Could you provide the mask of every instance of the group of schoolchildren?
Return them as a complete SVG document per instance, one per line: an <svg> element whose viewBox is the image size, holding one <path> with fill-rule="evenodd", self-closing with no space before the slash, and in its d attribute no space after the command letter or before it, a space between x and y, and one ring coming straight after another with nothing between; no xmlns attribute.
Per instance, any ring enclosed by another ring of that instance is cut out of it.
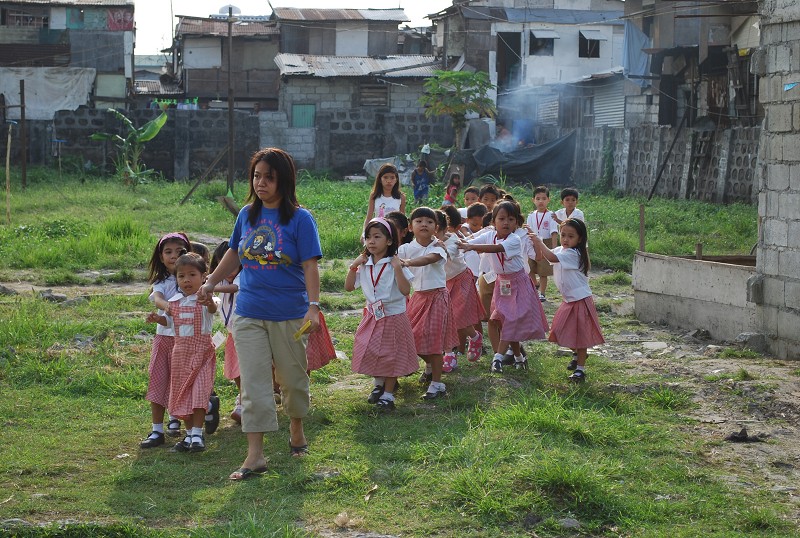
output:
<svg viewBox="0 0 800 538"><path fill-rule="evenodd" d="M464 194L465 208L454 207L461 179L456 173L450 177L441 209L419 206L406 218L406 199L400 188L398 171L392 164L382 165L375 178L362 238L365 250L350 264L344 287L348 292L360 287L366 299L363 317L355 336L352 363L353 371L374 377L374 387L367 401L386 411L394 409L398 379L419 370L418 356L426 363L419 381L428 387L422 399L434 401L447 393L441 374L453 371L464 354L471 363L480 359L483 352L483 321L488 321L488 334L493 352L489 371L502 374L504 364L527 370L527 357L521 346L522 341L546 339L573 350L570 381L584 382L587 349L604 342L588 282L589 260L583 212L577 209L578 191L565 188L561 194L563 208L554 213L548 209L550 199L548 187L535 187L533 199L536 209L524 220L518 201L493 185L467 188ZM549 326L543 306L550 275L564 298ZM422 175L430 172L423 162L412 174L415 202L423 204L428 193L417 189Z"/></svg>
<svg viewBox="0 0 800 538"><path fill-rule="evenodd" d="M463 355L473 363L483 355L483 321L487 321L492 352L490 372L502 373L504 365L527 370L527 358L521 342L546 338L572 350L570 381L583 382L588 348L604 342L588 282L587 234L576 189L564 189L561 194L563 208L554 213L548 209L550 199L547 187L534 188L535 211L524 220L518 202L493 185L465 189L464 208L455 208L461 178L456 173L450 177L441 210L419 206L407 217L397 169L388 164L379 169L370 198L362 239L364 250L350 265L344 284L348 292L360 287L367 302L353 342L352 371L373 377L374 386L367 400L382 410L394 410L398 380L419 370L418 356L426 363L419 381L427 387L422 399L435 400L447 394L441 374L452 372ZM214 433L220 421L220 402L213 389L216 366L216 348L224 345L224 376L240 385L238 361L230 327L238 284L238 270L214 287L221 296L198 299L197 292L229 248L227 240L218 246L211 257L206 246L192 241L181 231L161 236L149 262L150 299L159 311L147 315L147 321L158 324L152 348L146 399L151 403L152 431L139 445L148 449L166 444L165 435L181 437L181 420L185 425L184 437L172 447L179 452L205 451L205 435ZM322 315L319 330L308 337L308 372L326 365L336 354ZM549 326L543 310L549 276L553 276L563 300ZM431 172L421 163L414 178L415 201L424 204ZM213 314L219 313L228 332L227 337L212 334ZM238 395L230 418L241 424L241 401ZM275 385L275 400L280 401L280 387Z"/></svg>

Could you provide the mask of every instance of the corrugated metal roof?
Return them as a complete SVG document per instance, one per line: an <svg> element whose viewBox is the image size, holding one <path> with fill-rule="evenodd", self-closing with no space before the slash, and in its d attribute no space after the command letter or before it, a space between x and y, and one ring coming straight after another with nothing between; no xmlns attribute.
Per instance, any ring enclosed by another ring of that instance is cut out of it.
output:
<svg viewBox="0 0 800 538"><path fill-rule="evenodd" d="M183 16L179 16L179 22L176 31L177 35L193 35L224 36L228 36L228 22L204 18ZM253 36L276 35L281 34L275 21L250 21L248 22L241 22L233 24L231 30L233 37L244 36Z"/></svg>
<svg viewBox="0 0 800 538"><path fill-rule="evenodd" d="M359 20L409 22L410 20L402 8L388 9L319 9L307 8L275 7L273 17L279 20L290 21L338 21Z"/></svg>
<svg viewBox="0 0 800 538"><path fill-rule="evenodd" d="M136 94L143 95L179 95L183 93L179 86L174 83L169 83L165 84L158 80L137 80L135 84L134 91Z"/></svg>
<svg viewBox="0 0 800 538"><path fill-rule="evenodd" d="M416 77L431 77L440 66L433 56L423 55L410 55L379 57L316 56L282 53L276 56L275 61L279 68L281 75L293 76L336 77L379 76L389 78Z"/></svg>
<svg viewBox="0 0 800 538"><path fill-rule="evenodd" d="M38 5L61 6L127 6L134 7L134 0L13 0L13 2L3 2L10 5Z"/></svg>
<svg viewBox="0 0 800 538"><path fill-rule="evenodd" d="M489 20L500 22L532 23L536 22L559 24L579 24L602 23L614 25L623 25L623 11L604 11L556 9L518 8L498 8L461 6L462 13L466 19Z"/></svg>

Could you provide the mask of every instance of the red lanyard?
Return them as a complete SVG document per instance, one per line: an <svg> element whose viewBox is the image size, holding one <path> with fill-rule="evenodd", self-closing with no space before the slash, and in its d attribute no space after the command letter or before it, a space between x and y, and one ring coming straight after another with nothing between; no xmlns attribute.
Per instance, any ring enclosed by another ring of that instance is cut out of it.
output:
<svg viewBox="0 0 800 538"><path fill-rule="evenodd" d="M373 271L374 265L370 265L370 277L372 281L373 287L373 289L376 289L382 275L388 264L383 264L383 265L379 272L377 279L374 278L374 274Z"/></svg>
<svg viewBox="0 0 800 538"><path fill-rule="evenodd" d="M544 221L547 216L547 212L544 213L541 220L539 220L538 214L538 210L535 214L535 218L537 227L537 232L539 231Z"/></svg>
<svg viewBox="0 0 800 538"><path fill-rule="evenodd" d="M504 251L500 251L502 252L495 253L501 265L502 271L505 272L504 262L505 262L506 257ZM497 235L495 235L493 239L493 243L497 245Z"/></svg>

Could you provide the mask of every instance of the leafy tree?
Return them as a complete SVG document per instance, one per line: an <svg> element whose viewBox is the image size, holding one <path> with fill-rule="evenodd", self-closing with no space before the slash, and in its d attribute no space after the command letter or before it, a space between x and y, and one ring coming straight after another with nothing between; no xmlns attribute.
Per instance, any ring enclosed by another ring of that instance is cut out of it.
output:
<svg viewBox="0 0 800 538"><path fill-rule="evenodd" d="M420 104L426 107L425 113L426 117L439 116L445 115L450 116L455 132L455 146L460 149L462 135L467 123L465 115L471 113L476 113L482 116L495 117L496 111L495 103L487 95L489 91L495 88L486 72L444 71L436 71L433 77L427 79L424 85L425 92L419 99Z"/></svg>
<svg viewBox="0 0 800 538"><path fill-rule="evenodd" d="M118 149L118 153L114 160L117 175L122 179L125 184L134 186L145 181L152 172L141 161L141 155L144 150L144 143L150 141L156 136L167 121L167 113L163 112L156 118L137 128L129 118L122 113L114 109L107 109L120 120L127 131L126 136L110 133L95 133L90 136L90 140L101 141L112 141Z"/></svg>

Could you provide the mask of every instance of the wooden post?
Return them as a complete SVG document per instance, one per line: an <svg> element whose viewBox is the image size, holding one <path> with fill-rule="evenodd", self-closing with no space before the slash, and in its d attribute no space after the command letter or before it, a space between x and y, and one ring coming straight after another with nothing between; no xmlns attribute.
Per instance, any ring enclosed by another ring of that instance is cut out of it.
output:
<svg viewBox="0 0 800 538"><path fill-rule="evenodd" d="M702 260L703 258L703 245L701 242L697 242L696 245L695 256L697 260Z"/></svg>
<svg viewBox="0 0 800 538"><path fill-rule="evenodd" d="M228 88L228 146L229 150L228 155L227 185L229 193L233 193L234 183L234 101L235 100L232 78L232 49L233 45L232 30L232 26L234 21L232 9L229 5L227 23L228 37L227 50Z"/></svg>
<svg viewBox="0 0 800 538"><path fill-rule="evenodd" d="M645 250L645 205L640 203L639 210L639 251L644 252Z"/></svg>
<svg viewBox="0 0 800 538"><path fill-rule="evenodd" d="M10 155L11 149L12 135L13 123L9 123L7 144L6 165L5 169L6 173L6 214L7 224L10 225L11 223L10 210Z"/></svg>
<svg viewBox="0 0 800 538"><path fill-rule="evenodd" d="M22 189L25 190L27 186L27 134L25 112L26 108L25 101L25 82L23 78L20 82L20 130L21 152L21 173Z"/></svg>

